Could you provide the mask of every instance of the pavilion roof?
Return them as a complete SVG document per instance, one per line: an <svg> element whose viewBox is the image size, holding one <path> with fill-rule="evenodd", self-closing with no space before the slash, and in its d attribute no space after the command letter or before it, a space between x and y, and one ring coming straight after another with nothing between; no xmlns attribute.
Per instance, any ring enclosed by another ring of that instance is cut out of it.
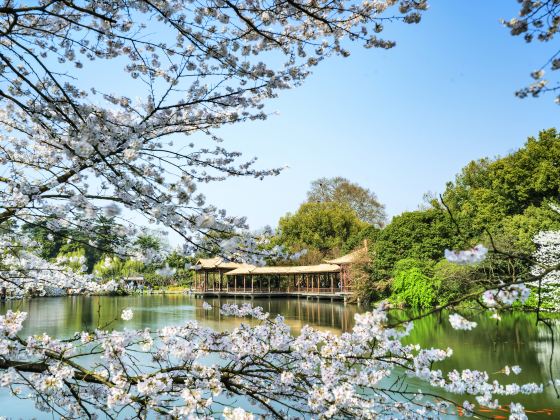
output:
<svg viewBox="0 0 560 420"><path fill-rule="evenodd" d="M350 264L354 262L359 259L360 256L363 251L363 249L360 249L353 251L350 253L342 256L335 259L327 260L325 260L326 263L331 264L338 264L336 265L345 264Z"/></svg>
<svg viewBox="0 0 560 420"><path fill-rule="evenodd" d="M200 269L216 269L220 268L229 269L235 269L243 265L238 263L233 262L229 262L220 257L212 257L214 258L202 259L202 258L198 260L196 265L200 266Z"/></svg>
<svg viewBox="0 0 560 420"><path fill-rule="evenodd" d="M224 274L227 275L241 275L245 274L264 275L268 274L272 275L305 274L331 273L340 272L340 266L332 264L318 264L320 265L300 266L273 266L259 267L252 265L245 265Z"/></svg>

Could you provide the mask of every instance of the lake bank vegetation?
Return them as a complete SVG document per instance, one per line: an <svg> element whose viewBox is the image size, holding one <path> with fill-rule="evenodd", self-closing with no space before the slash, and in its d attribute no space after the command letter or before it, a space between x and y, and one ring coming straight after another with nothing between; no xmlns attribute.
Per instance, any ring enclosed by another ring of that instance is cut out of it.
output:
<svg viewBox="0 0 560 420"><path fill-rule="evenodd" d="M552 233L547 237L538 236L539 232L560 232L560 214L556 211L560 198L560 135L552 129L543 131L536 137L529 138L523 147L507 156L493 159L485 158L467 164L453 181L448 182L445 191L440 195L426 195L426 199L419 209L396 216L385 226L383 217L372 223L365 222L348 204L349 199L339 200L334 193L325 201L314 200L316 185L327 185L334 180L319 180L314 183L308 202L304 203L296 213L288 215L280 220L276 243L293 250L307 249L307 254L300 261L319 261L327 257L361 247L367 241L367 257L354 268L355 298L365 303L388 299L396 305L418 309L426 309L451 302L463 295L484 289L491 282L522 277L534 269L536 253L549 244ZM493 253L482 263L472 266L454 264L444 257L444 250L467 249L479 244L500 252ZM558 310L556 295L549 295L544 298L543 307L549 310ZM369 203L378 202L373 193L355 186L360 192L355 201L368 197ZM525 305L526 309L535 309L538 302L533 294Z"/></svg>

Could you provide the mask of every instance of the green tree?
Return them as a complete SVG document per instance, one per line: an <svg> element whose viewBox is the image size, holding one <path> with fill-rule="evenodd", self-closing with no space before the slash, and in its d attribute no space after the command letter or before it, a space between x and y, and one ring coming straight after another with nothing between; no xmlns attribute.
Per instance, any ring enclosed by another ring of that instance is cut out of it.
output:
<svg viewBox="0 0 560 420"><path fill-rule="evenodd" d="M358 248L355 252L355 258L353 262L350 266L350 277L352 280L352 294L350 301L368 304L373 301L387 297L390 291L390 281L382 280L372 281L372 275L371 252L363 248Z"/></svg>
<svg viewBox="0 0 560 420"><path fill-rule="evenodd" d="M139 235L134 242L134 245L138 247L142 251L152 250L155 251L160 251L162 248L162 244L161 239L155 236L146 233L142 233L144 234Z"/></svg>
<svg viewBox="0 0 560 420"><path fill-rule="evenodd" d="M303 203L295 214L288 214L280 219L279 226L278 243L287 247L292 250L304 248L315 248L325 255L334 250L340 250L349 238L368 226L359 219L353 210L346 205L334 202L320 202L318 203Z"/></svg>
<svg viewBox="0 0 560 420"><path fill-rule="evenodd" d="M106 279L117 279L121 277L123 273L124 262L120 258L113 256L106 256L103 258L94 265L93 272L95 276L100 277Z"/></svg>
<svg viewBox="0 0 560 420"><path fill-rule="evenodd" d="M480 282L486 279L484 272L485 266L458 265L443 259L434 265L430 272L433 279L433 284L439 285L437 299L439 304L443 304L458 298L480 286Z"/></svg>
<svg viewBox="0 0 560 420"><path fill-rule="evenodd" d="M376 227L381 227L385 224L386 218L384 205L379 202L375 193L365 188L342 177L335 177L333 178L321 178L312 182L310 191L308 193L308 202L334 202L344 204L350 207L361 220Z"/></svg>
<svg viewBox="0 0 560 420"><path fill-rule="evenodd" d="M343 252L346 253L350 252L356 248L363 247L364 241L367 242L369 248L371 244L374 244L378 237L380 232L380 229L370 224L355 234L348 238L343 248Z"/></svg>
<svg viewBox="0 0 560 420"><path fill-rule="evenodd" d="M560 136L554 128L540 132L537 138L531 136L524 146L517 151L507 156L492 160L486 158L470 162L452 182L448 183L443 196L444 201L466 234L471 237L481 236L486 229L497 234L508 224L512 222L508 217L523 214L527 209L543 207L549 200L560 200Z"/></svg>
<svg viewBox="0 0 560 420"><path fill-rule="evenodd" d="M54 234L47 228L47 221L44 220L39 222L31 224L23 224L22 229L23 233L29 236L40 245L41 249L40 253L41 257L49 260L55 258L59 253L61 248L66 242L65 236L67 235L67 230L61 230Z"/></svg>

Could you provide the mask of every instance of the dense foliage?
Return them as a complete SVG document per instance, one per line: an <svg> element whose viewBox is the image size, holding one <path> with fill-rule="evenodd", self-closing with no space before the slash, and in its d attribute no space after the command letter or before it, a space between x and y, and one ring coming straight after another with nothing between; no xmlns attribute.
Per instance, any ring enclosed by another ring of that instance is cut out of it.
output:
<svg viewBox="0 0 560 420"><path fill-rule="evenodd" d="M535 237L540 231L560 231L560 215L550 206L560 201L560 136L554 128L540 132L537 138L531 137L521 149L501 158L474 161L465 166L453 182L449 182L440 199L431 199L428 207L396 216L383 230L362 230L346 243L358 246L358 239L369 238L371 265L368 270L372 284L391 282L391 299L400 304L420 308L452 300L465 293L485 287L488 276L504 281L528 274L532 265L531 259L513 258L521 254L529 256L536 251ZM483 243L511 256L491 254L484 263L474 268L457 267L442 260L443 250L468 248L478 243ZM362 287L358 291L361 300L376 300L383 297L376 290L385 288ZM416 266L404 268L414 260Z"/></svg>
<svg viewBox="0 0 560 420"><path fill-rule="evenodd" d="M124 227L116 221L114 217L101 216L90 222L90 231L84 231L69 223L65 228L54 230L48 222L55 218L52 216L39 222L27 223L22 226L22 232L40 244L41 256L46 259L54 259L59 256L74 252L79 252L83 254L86 260L87 272L92 272L94 265L98 262L107 254L119 253L120 248L125 246L126 241L122 234Z"/></svg>
<svg viewBox="0 0 560 420"><path fill-rule="evenodd" d="M22 233L29 236L37 243L40 256L45 259L65 266L77 273L92 274L94 278L104 281L125 279L131 277L144 277L147 283L153 286L175 284L190 284L193 275L189 268L194 262L196 258L185 256L175 250L171 251L164 234L160 231L143 229L136 236L125 238L118 233L123 227L113 218L101 217L91 226L97 241L90 240L89 235L70 227L53 234L45 222L38 224L27 224L22 227Z"/></svg>
<svg viewBox="0 0 560 420"><path fill-rule="evenodd" d="M510 218L527 213L529 219L533 219L536 211L549 201L560 200L560 136L554 128L539 132L538 137L530 137L524 147L509 155L495 160L486 159L470 162L452 182L448 183L443 195L443 199L466 234L471 237L483 234L486 228L494 233L500 232L505 225L511 224ZM531 229L533 236L539 229Z"/></svg>
<svg viewBox="0 0 560 420"><path fill-rule="evenodd" d="M442 257L444 249L456 247L460 240L457 236L455 228L449 217L438 209L429 209L403 213L395 217L389 225L379 232L373 248L376 269L383 275L390 275L397 261L407 258L413 258L423 260L436 260Z"/></svg>

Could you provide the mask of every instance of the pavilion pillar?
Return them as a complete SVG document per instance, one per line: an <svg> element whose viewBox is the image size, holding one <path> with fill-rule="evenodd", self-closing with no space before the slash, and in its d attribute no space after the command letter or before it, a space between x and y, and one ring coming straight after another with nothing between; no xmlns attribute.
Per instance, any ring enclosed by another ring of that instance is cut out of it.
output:
<svg viewBox="0 0 560 420"><path fill-rule="evenodd" d="M251 292L253 295L254 291L254 283L253 276L251 273Z"/></svg>
<svg viewBox="0 0 560 420"><path fill-rule="evenodd" d="M246 292L246 276L247 275L243 274L243 292Z"/></svg>
<svg viewBox="0 0 560 420"><path fill-rule="evenodd" d="M328 275L330 279L331 285L331 293L334 294L334 274L333 276L330 272Z"/></svg>

